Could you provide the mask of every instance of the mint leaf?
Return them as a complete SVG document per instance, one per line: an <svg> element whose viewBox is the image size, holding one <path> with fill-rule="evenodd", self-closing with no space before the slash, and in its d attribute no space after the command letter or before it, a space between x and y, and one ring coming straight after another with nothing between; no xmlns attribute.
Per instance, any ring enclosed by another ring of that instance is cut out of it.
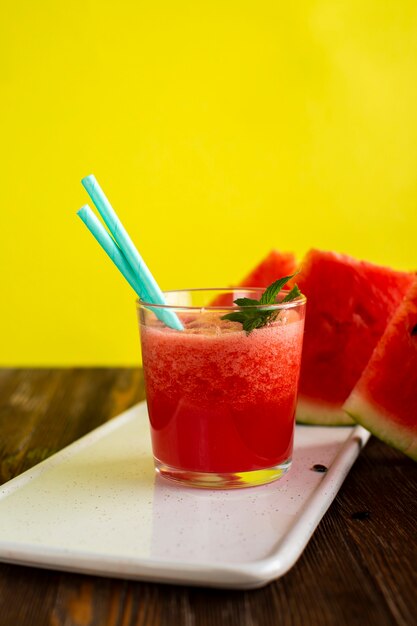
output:
<svg viewBox="0 0 417 626"><path fill-rule="evenodd" d="M220 318L241 323L244 331L249 335L254 330L262 327L274 321L278 316L280 311L276 309L268 309L261 305L268 305L279 304L289 302L299 297L301 293L297 285L292 288L281 301L275 301L278 295L286 283L298 273L297 271L295 274L281 278L276 281L269 286L262 295L259 301L251 298L238 298L233 302L238 306L242 308L238 311L234 311L223 316Z"/></svg>
<svg viewBox="0 0 417 626"><path fill-rule="evenodd" d="M221 319L238 322L243 324L247 317L246 313L242 312L232 312L221 317Z"/></svg>
<svg viewBox="0 0 417 626"><path fill-rule="evenodd" d="M243 331L244 329L247 334L249 334L254 330L257 328L263 327L266 323L266 316L262 315L261 315L257 317L247 318L243 324Z"/></svg>
<svg viewBox="0 0 417 626"><path fill-rule="evenodd" d="M241 307L250 306L257 306L261 303L259 301L254 299L248 298L239 298L235 300L234 299L234 303Z"/></svg>
<svg viewBox="0 0 417 626"><path fill-rule="evenodd" d="M258 311L256 315L246 319L243 324L243 330L245 330L247 334L258 328L265 326L268 324L273 322L277 317L279 313L279 310L266 310Z"/></svg>
<svg viewBox="0 0 417 626"><path fill-rule="evenodd" d="M299 289L297 284L294 285L294 286L289 292L283 299L281 302L282 303L288 302L294 299L295 299L301 295L301 293Z"/></svg>
<svg viewBox="0 0 417 626"><path fill-rule="evenodd" d="M289 280L295 276L299 272L297 272L292 275L287 276L277 280L268 287L262 295L259 304L274 304L277 296L282 289Z"/></svg>

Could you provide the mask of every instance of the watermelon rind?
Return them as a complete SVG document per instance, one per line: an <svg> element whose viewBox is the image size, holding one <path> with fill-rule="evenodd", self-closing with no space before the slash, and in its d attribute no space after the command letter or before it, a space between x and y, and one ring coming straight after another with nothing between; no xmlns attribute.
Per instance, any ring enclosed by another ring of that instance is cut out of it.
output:
<svg viewBox="0 0 417 626"><path fill-rule="evenodd" d="M332 407L323 403L311 401L304 398L299 398L298 400L296 412L296 423L329 426L341 426L352 425L355 423L347 413L343 409L336 407Z"/></svg>
<svg viewBox="0 0 417 626"><path fill-rule="evenodd" d="M359 392L354 389L344 405L344 409L355 421L363 426L373 434L386 443L400 450L413 459L417 461L417 440L414 433L396 421L395 417L388 415L379 407L374 404Z"/></svg>

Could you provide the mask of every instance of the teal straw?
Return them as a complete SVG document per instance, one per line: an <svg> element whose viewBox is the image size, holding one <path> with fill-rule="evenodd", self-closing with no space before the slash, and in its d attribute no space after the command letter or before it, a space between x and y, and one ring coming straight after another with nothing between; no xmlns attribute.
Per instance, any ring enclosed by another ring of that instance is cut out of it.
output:
<svg viewBox="0 0 417 626"><path fill-rule="evenodd" d="M99 244L107 254L140 298L142 299L145 295L138 284L131 268L115 242L88 205L84 205L77 213L77 214L88 228Z"/></svg>
<svg viewBox="0 0 417 626"><path fill-rule="evenodd" d="M143 259L137 250L130 237L118 217L93 174L82 179L82 183L89 195L117 244L146 292L148 301L155 304L165 304L165 300L163 294ZM161 310L161 314L160 319L169 326L178 329L183 328L178 318L175 313L169 310Z"/></svg>
<svg viewBox="0 0 417 626"><path fill-rule="evenodd" d="M145 289L143 284L138 281L137 277L117 244L112 238L88 205L84 205L77 213L77 214L88 228L99 244L107 254L137 294L141 300L150 301L148 293ZM160 320L168 326L180 330L184 329L175 313L169 310L156 309L152 309Z"/></svg>

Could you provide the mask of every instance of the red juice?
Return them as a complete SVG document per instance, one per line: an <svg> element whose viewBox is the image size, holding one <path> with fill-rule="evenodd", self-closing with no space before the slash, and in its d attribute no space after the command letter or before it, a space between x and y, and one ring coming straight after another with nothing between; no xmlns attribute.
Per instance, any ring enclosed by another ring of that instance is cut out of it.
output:
<svg viewBox="0 0 417 626"><path fill-rule="evenodd" d="M218 474L255 471L278 466L289 462L292 454L295 409L300 366L304 320L304 308L282 310L276 321L247 335L239 322L220 320L221 313L209 312L181 315L184 331L172 330L155 320L141 324L141 337L147 399L154 456L160 464L185 471Z"/></svg>

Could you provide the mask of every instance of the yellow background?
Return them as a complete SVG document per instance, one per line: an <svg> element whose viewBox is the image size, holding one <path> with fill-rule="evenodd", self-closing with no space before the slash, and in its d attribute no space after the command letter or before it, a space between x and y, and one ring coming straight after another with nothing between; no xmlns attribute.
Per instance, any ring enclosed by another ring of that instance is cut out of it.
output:
<svg viewBox="0 0 417 626"><path fill-rule="evenodd" d="M88 199L79 182L88 173L95 173L162 288L235 283L273 247L302 254L311 246L347 252L355 256L405 269L417 267L417 10L415 1L384 0L317 1L172 0L75 0L67 2L22 0L3 7L0 29L1 92L0 96L1 166L0 205L1 337L0 364L137 364L139 347L133 294L74 213Z"/></svg>

